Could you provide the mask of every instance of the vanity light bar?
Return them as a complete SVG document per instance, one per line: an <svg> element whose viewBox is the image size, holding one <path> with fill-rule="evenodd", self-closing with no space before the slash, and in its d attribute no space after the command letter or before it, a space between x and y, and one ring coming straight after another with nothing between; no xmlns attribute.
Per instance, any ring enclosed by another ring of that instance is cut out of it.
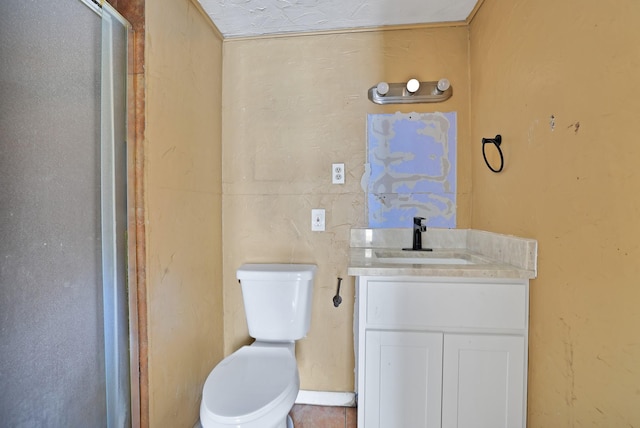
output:
<svg viewBox="0 0 640 428"><path fill-rule="evenodd" d="M416 79L411 79L406 83L393 83L381 82L369 89L368 93L368 97L373 103L380 104L398 104L442 102L450 98L453 93L451 86L448 79L444 78L437 81L421 82Z"/></svg>

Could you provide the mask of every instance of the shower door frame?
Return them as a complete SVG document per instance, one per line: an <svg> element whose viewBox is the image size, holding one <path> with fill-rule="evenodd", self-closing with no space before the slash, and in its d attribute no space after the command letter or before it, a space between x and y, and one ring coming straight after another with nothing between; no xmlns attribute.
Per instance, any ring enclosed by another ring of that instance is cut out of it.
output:
<svg viewBox="0 0 640 428"><path fill-rule="evenodd" d="M132 25L113 7L103 0L80 0L102 18L101 137L101 178L103 277L105 340L105 361L107 397L107 428L119 428L123 422L120 411L125 407L129 411L131 428L141 427L140 368L137 273L136 190L136 153L138 149L136 139L135 95L132 69L134 48L134 35ZM117 255L115 213L114 204L116 190L115 186L114 147L117 143L114 130L118 114L117 108L114 104L114 59L112 34L114 21L122 25L127 34L124 64L124 86L125 98L124 126L126 134L125 142L126 174L125 180L126 186L126 254ZM128 331L128 338L110 337L110 325L117 323L117 318L124 311L128 316L128 325L119 327ZM118 283L117 272L124 255L125 284ZM120 293L125 293L124 299L128 307L119 307L117 301ZM123 353L128 353L128 361L124 361Z"/></svg>
<svg viewBox="0 0 640 428"><path fill-rule="evenodd" d="M119 12L103 0L101 4L103 23L107 20L116 20L126 28L127 35L126 42L125 74L126 110L125 114L126 144L126 191L127 221L126 228L127 232L126 253L126 285L125 290L127 294L128 306L125 310L128 314L128 346L129 358L127 370L120 367L124 362L117 362L118 354L123 350L113 349L111 365L107 356L107 371L111 366L111 371L119 380L106 385L113 399L109 409L109 398L107 411L117 412L118 406L129 405L130 421L133 428L140 427L140 368L138 326L137 266L136 199L135 185L136 181L135 171L136 163L135 157L137 148L135 126L135 98L132 68L134 48L134 36L132 26ZM106 102L104 95L105 91L113 83L103 77L102 81L103 89L102 112L103 116L102 135L102 140L113 139L113 135L106 123L110 123L113 118L104 116L105 112L113 111L113 105ZM105 36L103 24L103 39L102 45L103 57L103 72L105 68L105 62L109 62L107 52L111 47L111 40ZM118 390L118 381L121 387L128 382L129 386L128 403L121 402L123 398ZM107 193L102 196L108 200L112 195ZM108 316L105 311L105 324L109 322ZM115 317L116 313L111 314Z"/></svg>
<svg viewBox="0 0 640 428"><path fill-rule="evenodd" d="M149 405L147 335L146 284L145 260L146 256L145 213L143 180L144 176L145 82L145 0L80 0L86 3L94 3L114 8L130 23L127 54L127 213L128 231L127 264L128 272L129 326L131 401L131 424L133 428L145 428L149 426Z"/></svg>

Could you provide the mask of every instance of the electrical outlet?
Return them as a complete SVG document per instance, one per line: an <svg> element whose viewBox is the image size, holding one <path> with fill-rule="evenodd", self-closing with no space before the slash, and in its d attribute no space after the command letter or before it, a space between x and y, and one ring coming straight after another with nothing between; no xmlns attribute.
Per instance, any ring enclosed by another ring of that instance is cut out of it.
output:
<svg viewBox="0 0 640 428"><path fill-rule="evenodd" d="M345 182L345 164L343 163L335 163L333 164L332 165L332 184L344 184Z"/></svg>
<svg viewBox="0 0 640 428"><path fill-rule="evenodd" d="M325 231L325 209L312 209L311 216L311 231Z"/></svg>

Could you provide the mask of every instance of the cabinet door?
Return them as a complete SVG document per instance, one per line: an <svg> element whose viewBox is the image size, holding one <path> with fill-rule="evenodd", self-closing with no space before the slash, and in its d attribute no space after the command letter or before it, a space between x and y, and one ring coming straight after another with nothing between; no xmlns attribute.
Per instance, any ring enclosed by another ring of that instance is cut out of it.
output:
<svg viewBox="0 0 640 428"><path fill-rule="evenodd" d="M521 336L477 335L468 335L446 334L444 340L443 373L442 428L524 428L525 370L525 339Z"/></svg>
<svg viewBox="0 0 640 428"><path fill-rule="evenodd" d="M441 418L442 354L443 335L439 333L367 330L365 336L365 373L364 390L360 398L359 406L364 416L363 428L381 428L400 427L423 428L440 428Z"/></svg>

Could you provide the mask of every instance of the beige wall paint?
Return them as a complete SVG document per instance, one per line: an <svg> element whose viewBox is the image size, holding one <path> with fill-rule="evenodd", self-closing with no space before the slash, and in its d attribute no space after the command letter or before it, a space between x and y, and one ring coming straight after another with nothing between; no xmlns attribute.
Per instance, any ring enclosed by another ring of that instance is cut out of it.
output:
<svg viewBox="0 0 640 428"><path fill-rule="evenodd" d="M208 373L223 356L221 241L221 92L222 42L209 22L189 0L163 0L146 3L146 47L147 117L145 155L148 332L149 350L149 421L151 427L191 427L197 420L203 383Z"/></svg>
<svg viewBox="0 0 640 428"><path fill-rule="evenodd" d="M250 342L247 330L240 288L235 278L235 271L242 263L253 262L315 263L319 267L315 285L312 322L308 337L297 343L297 355L303 389L330 391L354 391L353 325L354 281L346 275L350 227L365 227L364 195L359 182L364 171L366 138L366 114L371 113L458 111L458 223L461 228L470 226L470 177L468 63L468 30L466 26L450 27L301 36L225 41L223 58L223 204L225 355ZM414 76L422 80L435 80L445 76L452 82L454 96L445 103L378 106L367 100L367 90L381 80L400 82ZM310 232L311 208L325 208L327 228L325 232ZM330 174L332 162L345 162L347 171L346 185L331 185ZM335 309L331 299L336 292L337 277L344 278L342 289L343 304Z"/></svg>
<svg viewBox="0 0 640 428"><path fill-rule="evenodd" d="M471 24L471 145L473 149L473 227L535 238L539 241L539 277L531 285L529 385L529 428L586 426L603 427L640 427L640 263L640 148L637 125L640 114L640 25L640 1L622 0L614 4L592 1L519 0L513 1L486 0ZM497 176L484 167L480 151L480 138L502 133L506 162L505 171Z"/></svg>

